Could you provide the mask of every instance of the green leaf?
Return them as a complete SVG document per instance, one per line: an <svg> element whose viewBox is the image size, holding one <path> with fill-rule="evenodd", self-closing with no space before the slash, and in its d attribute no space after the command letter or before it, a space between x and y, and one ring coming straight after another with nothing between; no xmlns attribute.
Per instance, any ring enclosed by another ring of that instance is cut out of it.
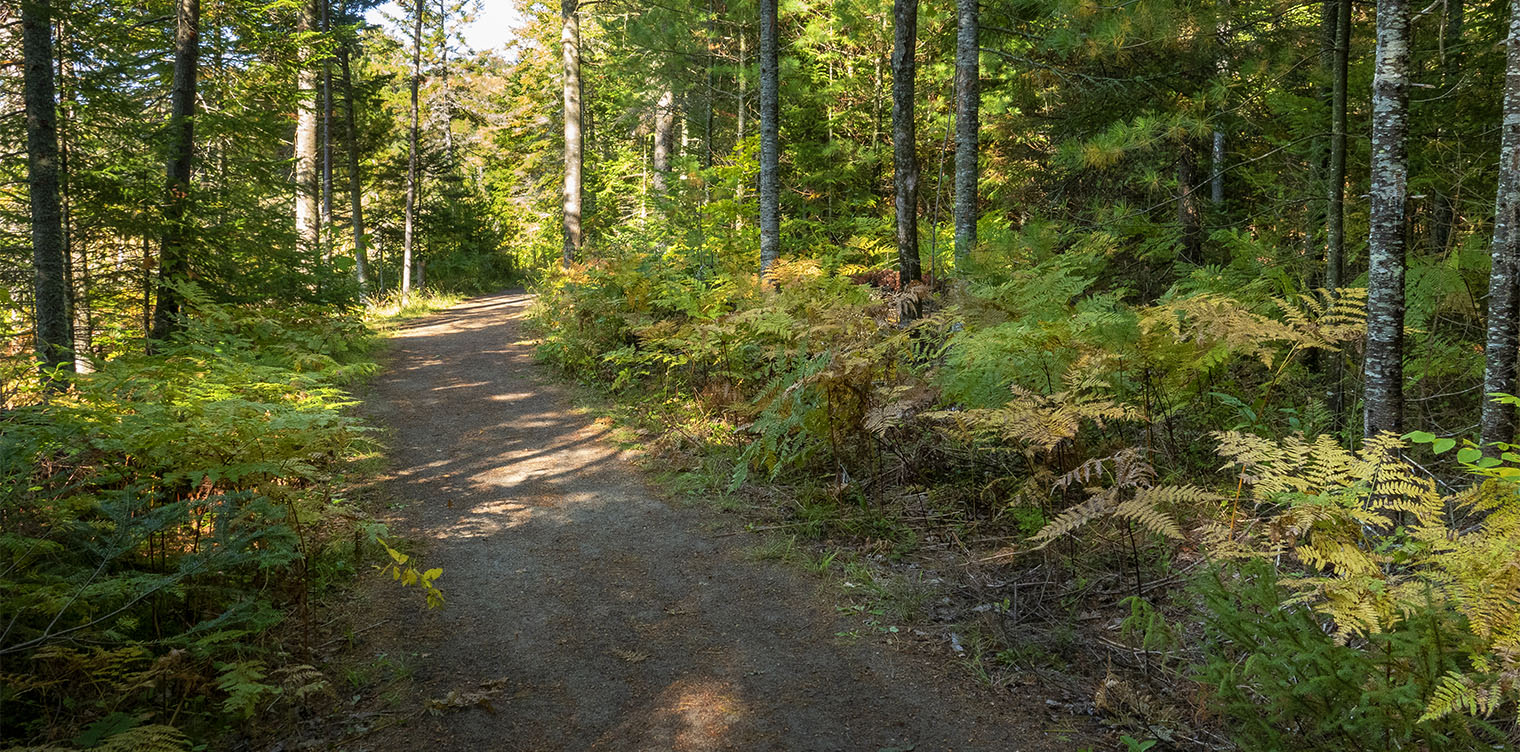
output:
<svg viewBox="0 0 1520 752"><path fill-rule="evenodd" d="M1464 447L1458 451L1456 457L1459 462L1466 463L1472 463L1478 460L1482 456L1482 452L1478 449L1474 447Z"/></svg>
<svg viewBox="0 0 1520 752"><path fill-rule="evenodd" d="M128 713L114 712L91 724L78 736L73 740L73 744L86 749L97 746L106 738L128 730L137 726L142 721L137 717Z"/></svg>
<svg viewBox="0 0 1520 752"><path fill-rule="evenodd" d="M1432 444L1432 449L1435 454L1441 454L1455 447L1456 441L1450 438L1439 438Z"/></svg>
<svg viewBox="0 0 1520 752"><path fill-rule="evenodd" d="M1436 441L1437 437L1432 433L1424 431L1415 431L1407 434L1403 437L1406 440L1418 444L1427 444Z"/></svg>

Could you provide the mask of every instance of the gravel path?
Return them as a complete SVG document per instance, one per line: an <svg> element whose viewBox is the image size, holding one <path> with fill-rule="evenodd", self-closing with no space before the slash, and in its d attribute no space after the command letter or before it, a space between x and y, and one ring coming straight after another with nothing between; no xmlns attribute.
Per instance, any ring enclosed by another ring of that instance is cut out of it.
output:
<svg viewBox="0 0 1520 752"><path fill-rule="evenodd" d="M416 609L417 593L382 590L376 609L392 615L387 639L418 655L414 698L449 698L468 707L429 715L369 737L354 749L447 751L458 750L1070 750L1085 746L1055 731L1044 706L1026 707L960 676L946 679L944 663L869 641L843 646L835 636L844 626L814 577L743 556L750 536L713 537L713 522L736 524L717 511L674 507L660 501L592 419L569 409L568 395L536 363L521 320L531 297L510 293L472 300L401 329L371 399L371 415L393 431L389 496L403 504L401 531L424 543L426 566L442 566L447 607L427 614Z"/></svg>

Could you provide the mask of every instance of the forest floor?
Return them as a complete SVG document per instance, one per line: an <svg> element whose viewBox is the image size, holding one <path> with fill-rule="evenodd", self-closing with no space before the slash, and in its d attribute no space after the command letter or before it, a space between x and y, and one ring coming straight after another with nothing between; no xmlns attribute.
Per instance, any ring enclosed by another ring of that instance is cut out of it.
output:
<svg viewBox="0 0 1520 752"><path fill-rule="evenodd" d="M836 605L838 584L752 555L757 536L743 532L743 518L709 506L666 502L612 439L609 424L574 408L571 390L538 364L523 320L531 295L507 293L476 299L401 327L366 405L370 418L389 431L390 467L381 483L395 533L413 540L425 567L442 567L446 607L422 611L419 595L374 582L358 594L353 621L364 632L353 650L362 661L408 666L370 705L373 714L407 719L352 737L340 747L356 750L1003 750L1047 751L1092 748L1099 735L1092 718L1071 716L1033 686L1015 695L980 684L946 657L886 636L842 640L850 626Z"/></svg>

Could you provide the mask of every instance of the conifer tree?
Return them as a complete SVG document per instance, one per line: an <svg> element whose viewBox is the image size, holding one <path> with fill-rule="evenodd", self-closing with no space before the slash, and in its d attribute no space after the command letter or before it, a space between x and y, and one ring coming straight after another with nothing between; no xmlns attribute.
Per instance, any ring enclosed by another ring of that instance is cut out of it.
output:
<svg viewBox="0 0 1520 752"><path fill-rule="evenodd" d="M52 7L47 0L23 0L21 7L28 170L35 304L35 347L45 373L73 370L72 328L68 311L70 292L67 287L59 191L58 145L52 46Z"/></svg>
<svg viewBox="0 0 1520 752"><path fill-rule="evenodd" d="M892 60L893 82L893 98L892 119L893 125L896 234L900 286L905 292L912 283L922 280L918 243L917 208L919 174L916 147L915 92L918 0L893 0L894 42ZM906 302L902 312L904 319L918 318L919 308L916 302Z"/></svg>
<svg viewBox="0 0 1520 752"><path fill-rule="evenodd" d="M185 225L194 153L200 14L199 0L178 0L175 60L171 112L168 131L170 146L166 171L167 179L156 304L150 338L164 341L179 325L180 305L174 285L188 278L189 266L188 229Z"/></svg>

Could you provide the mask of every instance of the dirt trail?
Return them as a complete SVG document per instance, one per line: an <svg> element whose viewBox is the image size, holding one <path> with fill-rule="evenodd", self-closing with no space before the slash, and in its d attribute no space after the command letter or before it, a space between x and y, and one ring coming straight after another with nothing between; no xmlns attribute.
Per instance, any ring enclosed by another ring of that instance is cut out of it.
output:
<svg viewBox="0 0 1520 752"><path fill-rule="evenodd" d="M591 419L570 409L567 394L536 365L520 321L531 298L512 293L476 299L403 328L373 396L373 416L393 430L393 476L386 481L390 496L406 503L402 531L426 542L426 566L443 566L448 605L440 612L418 612L414 592L394 613L388 633L421 656L414 684L422 698L474 691L484 682L502 680L503 690L490 706L431 715L365 738L352 749L449 751L458 750L1070 750L1080 746L1056 731L1043 703L1025 708L961 677L946 679L944 665L877 644L840 645L834 634L844 628L815 578L743 557L747 536L712 537L714 511L673 507L659 500Z"/></svg>

